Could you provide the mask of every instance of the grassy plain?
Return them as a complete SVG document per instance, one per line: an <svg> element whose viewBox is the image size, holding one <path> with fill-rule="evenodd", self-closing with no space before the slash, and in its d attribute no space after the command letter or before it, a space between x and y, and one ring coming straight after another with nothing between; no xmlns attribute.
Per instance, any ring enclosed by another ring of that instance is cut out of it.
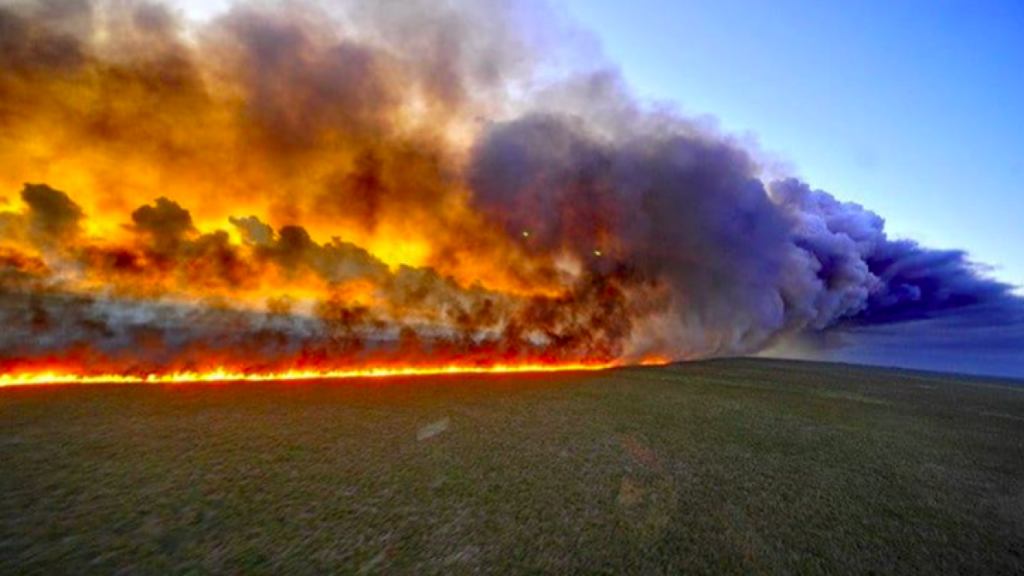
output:
<svg viewBox="0 0 1024 576"><path fill-rule="evenodd" d="M633 368L593 374L405 379L265 385L31 387L0 389L0 575L125 574L181 575L404 574L947 574L1024 573L1024 389L1000 382L849 366L762 360L727 360L654 368Z"/></svg>

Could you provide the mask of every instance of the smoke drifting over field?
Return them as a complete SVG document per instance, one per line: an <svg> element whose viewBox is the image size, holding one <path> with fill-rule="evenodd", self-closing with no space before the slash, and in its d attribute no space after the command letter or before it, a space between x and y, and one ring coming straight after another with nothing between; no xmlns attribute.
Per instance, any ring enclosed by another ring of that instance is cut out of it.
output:
<svg viewBox="0 0 1024 576"><path fill-rule="evenodd" d="M957 322L1009 349L1024 349L1024 306L1007 285L990 279L961 252L935 250L885 236L883 218L794 179L765 182L757 158L732 139L676 114L637 103L612 69L574 73L543 55L560 50L536 12L508 1L448 3L353 0L336 6L241 4L206 25L192 25L160 3L52 0L0 5L0 199L0 363L0 374L45 370L110 374L212 370L255 372L379 365L607 364L752 353L835 334Z"/></svg>

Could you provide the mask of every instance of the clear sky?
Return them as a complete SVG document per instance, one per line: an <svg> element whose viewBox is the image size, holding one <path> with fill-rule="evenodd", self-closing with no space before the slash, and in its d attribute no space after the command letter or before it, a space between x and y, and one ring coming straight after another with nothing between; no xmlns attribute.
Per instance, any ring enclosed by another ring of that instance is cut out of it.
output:
<svg viewBox="0 0 1024 576"><path fill-rule="evenodd" d="M885 217L891 234L920 241L932 247L965 249L979 262L994 266L996 278L1024 286L1024 2L1017 0L598 0L548 0L552 7L592 32L641 97L674 102L686 113L715 116L725 130L753 135L765 152L771 153L814 186L862 204ZM224 7L226 0L178 0L192 16L205 16Z"/></svg>
<svg viewBox="0 0 1024 576"><path fill-rule="evenodd" d="M642 96L677 102L684 112L714 115L728 131L753 133L764 150L776 154L812 185L829 191L841 199L856 201L885 217L891 232L938 248L966 248L976 260L995 266L994 276L1014 284L1024 284L1024 2L1013 0L771 0L562 0L551 2L598 36L608 55Z"/></svg>

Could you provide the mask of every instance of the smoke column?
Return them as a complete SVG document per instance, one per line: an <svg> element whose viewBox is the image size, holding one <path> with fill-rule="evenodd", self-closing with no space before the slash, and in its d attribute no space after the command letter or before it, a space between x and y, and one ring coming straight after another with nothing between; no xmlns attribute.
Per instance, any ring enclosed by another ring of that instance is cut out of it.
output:
<svg viewBox="0 0 1024 576"><path fill-rule="evenodd" d="M562 26L532 4L505 2L347 1L328 5L240 3L212 22L196 26L163 4L122 0L0 3L0 324L0 373L148 374L225 369L243 374L390 366L604 365L765 353L840 357L864 361L915 365L1007 373L1024 372L1024 305L1009 286L991 278L963 252L935 250L886 235L882 217L793 178L767 181L755 152L698 122L634 99L612 66L583 69L561 38ZM966 346L992 353L991 361L936 363L926 357Z"/></svg>

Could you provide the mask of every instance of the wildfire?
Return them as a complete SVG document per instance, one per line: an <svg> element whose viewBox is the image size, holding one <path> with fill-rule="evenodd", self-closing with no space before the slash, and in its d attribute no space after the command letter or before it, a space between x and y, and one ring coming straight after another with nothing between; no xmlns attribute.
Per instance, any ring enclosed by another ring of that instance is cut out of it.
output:
<svg viewBox="0 0 1024 576"><path fill-rule="evenodd" d="M661 108L635 102L617 74L587 71L563 77L529 47L534 39L559 37L532 29L512 2L404 2L378 9L375 2L239 2L216 19L195 23L159 1L111 0L59 3L31 1L0 5L0 385L43 383L273 381L442 374L573 371L758 351L797 335L914 319L991 301L1019 309L1007 286L980 277L963 257L887 238L880 217L791 179L767 184L756 158L735 141Z"/></svg>
<svg viewBox="0 0 1024 576"><path fill-rule="evenodd" d="M0 374L0 387L63 384L190 384L233 382L284 382L352 379L457 375L550 373L563 372L590 372L607 370L620 365L616 363L580 363L576 364L517 364L485 366L454 365L421 367L405 366L385 366L326 371L304 370L295 370L273 373L239 373L224 369L218 369L206 372L183 372L163 374L133 375L114 374L96 375L85 375L51 372L12 374Z"/></svg>
<svg viewBox="0 0 1024 576"><path fill-rule="evenodd" d="M487 110L501 94L477 101L473 76L452 68L450 76L402 45L408 38L371 33L376 22L350 30L312 3L273 7L243 4L217 21L195 29L158 4L93 0L95 30L83 31L42 6L0 7L4 40L0 57L0 325L0 386L40 383L172 383L594 370L621 364L631 319L625 294L631 279L611 265L599 269L571 251L547 245L542 230L508 232L480 207L469 168ZM607 253L615 241L607 240L598 251Z"/></svg>

